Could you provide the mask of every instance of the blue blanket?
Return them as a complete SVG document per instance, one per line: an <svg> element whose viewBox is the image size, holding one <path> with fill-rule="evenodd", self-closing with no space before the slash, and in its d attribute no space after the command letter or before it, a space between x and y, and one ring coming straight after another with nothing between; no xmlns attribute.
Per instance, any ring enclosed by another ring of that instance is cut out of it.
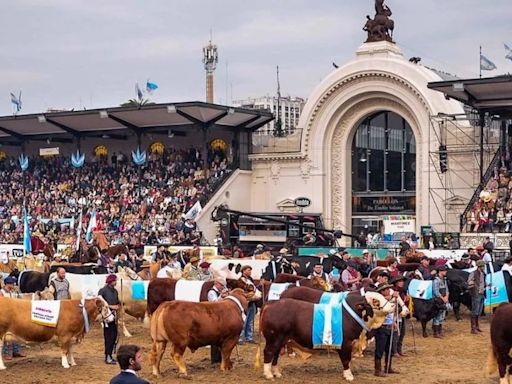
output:
<svg viewBox="0 0 512 384"><path fill-rule="evenodd" d="M433 298L433 289L432 285L433 285L431 280L424 280L414 279L410 281L408 288L408 294L412 297L418 299L429 300Z"/></svg>
<svg viewBox="0 0 512 384"><path fill-rule="evenodd" d="M504 276L504 272L500 271L495 273L486 275L486 289L485 306L486 310L492 309L502 303L508 303L509 301Z"/></svg>
<svg viewBox="0 0 512 384"><path fill-rule="evenodd" d="M7 273L1 272L2 278L3 279L4 279L9 276L9 273Z"/></svg>
<svg viewBox="0 0 512 384"><path fill-rule="evenodd" d="M315 304L313 311L312 340L313 348L318 349L327 348L340 349L343 342L342 306L340 305Z"/></svg>
<svg viewBox="0 0 512 384"><path fill-rule="evenodd" d="M332 305L341 304L342 302L347 296L349 292L338 292L334 293L328 292L324 292L321 297L320 300L319 304L328 304Z"/></svg>
<svg viewBox="0 0 512 384"><path fill-rule="evenodd" d="M131 284L131 291L132 293L131 298L134 300L147 300L147 291L148 289L149 281L132 281Z"/></svg>

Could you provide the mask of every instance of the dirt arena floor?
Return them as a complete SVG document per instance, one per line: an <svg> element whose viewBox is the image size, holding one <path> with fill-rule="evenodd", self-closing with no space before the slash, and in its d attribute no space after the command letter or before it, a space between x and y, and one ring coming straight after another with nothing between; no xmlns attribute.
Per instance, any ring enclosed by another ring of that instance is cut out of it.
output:
<svg viewBox="0 0 512 384"><path fill-rule="evenodd" d="M385 383L445 384L452 383L477 384L498 383L497 376L489 379L485 377L483 372L489 344L489 322L482 318L481 326L485 332L481 335L470 335L469 330L469 320L467 312L462 322L455 322L451 314L445 325L446 339L421 338L419 323L413 322L415 333L415 348L410 324L408 325L405 346L406 357L394 360L394 368L400 369L400 374L384 378L377 378L373 376L372 344L367 351L364 358L353 360L351 365L355 378L354 383ZM55 383L61 384L106 383L118 372L118 366L106 366L103 361L103 345L102 330L97 323L81 345L75 346L75 358L78 365L67 370L61 367L60 352L54 343L31 345L23 350L29 357L16 359L6 363L8 369L0 372L0 383L46 384ZM120 343L136 343L144 347L144 363L141 375L152 383L183 383L191 381L201 383L266 383L262 376L262 370L255 371L253 367L256 346L249 344L240 346L233 351L234 369L226 374L209 365L209 349L203 348L192 354L187 350L185 359L189 369L189 379L178 378L176 368L167 351L162 362L162 378L152 377L147 354L151 347L150 337L146 328L134 320L128 323L130 331L135 335L129 339L122 337ZM338 383L343 382L341 365L337 354L323 352L314 355L306 361L285 356L280 359L283 374L283 378L274 381L288 383Z"/></svg>

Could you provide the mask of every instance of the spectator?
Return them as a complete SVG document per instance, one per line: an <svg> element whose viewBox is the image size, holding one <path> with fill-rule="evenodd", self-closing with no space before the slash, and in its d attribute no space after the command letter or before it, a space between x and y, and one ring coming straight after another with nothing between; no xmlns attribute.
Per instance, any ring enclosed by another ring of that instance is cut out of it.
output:
<svg viewBox="0 0 512 384"><path fill-rule="evenodd" d="M471 334L477 334L481 331L479 327L479 317L483 310L484 303L485 287L485 275L484 270L485 264L483 260L478 260L476 263L477 269L469 274L468 281L468 286L469 292L471 296Z"/></svg>
<svg viewBox="0 0 512 384"><path fill-rule="evenodd" d="M200 278L199 280L203 281L207 281L212 280L213 276L209 269L210 265L212 264L208 263L210 262L204 261L200 263L199 266L201 268L200 273Z"/></svg>
<svg viewBox="0 0 512 384"><path fill-rule="evenodd" d="M133 270L134 270L134 267L132 263L127 259L127 255L123 253L118 256L118 260L115 264L115 271L118 271L120 267L121 268L129 268Z"/></svg>
<svg viewBox="0 0 512 384"><path fill-rule="evenodd" d="M51 281L49 286L49 290L53 295L55 300L64 300L71 299L70 290L69 292L70 286L69 282L66 278L66 272L63 267L59 267L56 272L57 276Z"/></svg>
<svg viewBox="0 0 512 384"><path fill-rule="evenodd" d="M142 368L142 352L139 346L135 345L122 345L118 348L117 355L119 365L121 369L121 373L120 373L111 379L110 384L149 384L149 382L139 377L137 372L139 372Z"/></svg>
<svg viewBox="0 0 512 384"><path fill-rule="evenodd" d="M192 256L190 259L189 263L186 264L183 270L183 278L189 280L201 280L201 273L198 267L198 264L200 259L196 256Z"/></svg>
<svg viewBox="0 0 512 384"><path fill-rule="evenodd" d="M348 289L353 291L359 289L362 277L360 272L356 268L358 267L354 261L349 261L345 270L342 271L341 278L342 282L348 287Z"/></svg>

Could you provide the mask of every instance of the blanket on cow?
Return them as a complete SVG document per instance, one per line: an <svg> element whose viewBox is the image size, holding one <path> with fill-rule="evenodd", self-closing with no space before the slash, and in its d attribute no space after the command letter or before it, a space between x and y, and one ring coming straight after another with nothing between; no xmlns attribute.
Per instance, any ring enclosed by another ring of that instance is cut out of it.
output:
<svg viewBox="0 0 512 384"><path fill-rule="evenodd" d="M427 300L431 300L433 297L433 285L431 280L426 280L412 279L409 284L408 289L408 294L413 298Z"/></svg>
<svg viewBox="0 0 512 384"><path fill-rule="evenodd" d="M289 287L291 283L272 283L270 286L268 297L267 301L272 301L279 300L280 298L282 293Z"/></svg>
<svg viewBox="0 0 512 384"><path fill-rule="evenodd" d="M175 291L175 300L179 300L193 302L200 302L200 298L201 292L204 282L205 281L201 281L187 280L181 279L176 282Z"/></svg>
<svg viewBox="0 0 512 384"><path fill-rule="evenodd" d="M58 300L52 300L48 301L32 301L31 312L31 321L38 324L50 327L56 327L59 318L60 310L60 306L61 302Z"/></svg>
<svg viewBox="0 0 512 384"><path fill-rule="evenodd" d="M321 297L320 300L319 304L327 304L332 305L341 304L342 302L347 296L349 292L345 291L346 292L324 292Z"/></svg>
<svg viewBox="0 0 512 384"><path fill-rule="evenodd" d="M149 283L149 281L132 281L131 284L131 294L132 292L131 298L134 300L147 300L147 295Z"/></svg>
<svg viewBox="0 0 512 384"><path fill-rule="evenodd" d="M490 274L486 274L486 283L485 308L487 311L503 303L508 303L509 301L506 285L505 283L504 272L500 271L495 273Z"/></svg>
<svg viewBox="0 0 512 384"><path fill-rule="evenodd" d="M343 341L342 314L342 305L315 304L313 309L312 342L314 349L320 349L327 348L340 349L342 345Z"/></svg>

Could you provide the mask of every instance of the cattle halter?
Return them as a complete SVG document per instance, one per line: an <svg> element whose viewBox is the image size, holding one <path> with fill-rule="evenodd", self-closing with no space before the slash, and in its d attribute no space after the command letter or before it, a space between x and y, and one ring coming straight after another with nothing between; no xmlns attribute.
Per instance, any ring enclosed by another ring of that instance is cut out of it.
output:
<svg viewBox="0 0 512 384"><path fill-rule="evenodd" d="M246 318L247 317L245 313L245 311L242 305L238 299L238 298L235 297L230 295L225 298L228 299L232 301L236 304L240 311L242 318L243 323L245 324Z"/></svg>

